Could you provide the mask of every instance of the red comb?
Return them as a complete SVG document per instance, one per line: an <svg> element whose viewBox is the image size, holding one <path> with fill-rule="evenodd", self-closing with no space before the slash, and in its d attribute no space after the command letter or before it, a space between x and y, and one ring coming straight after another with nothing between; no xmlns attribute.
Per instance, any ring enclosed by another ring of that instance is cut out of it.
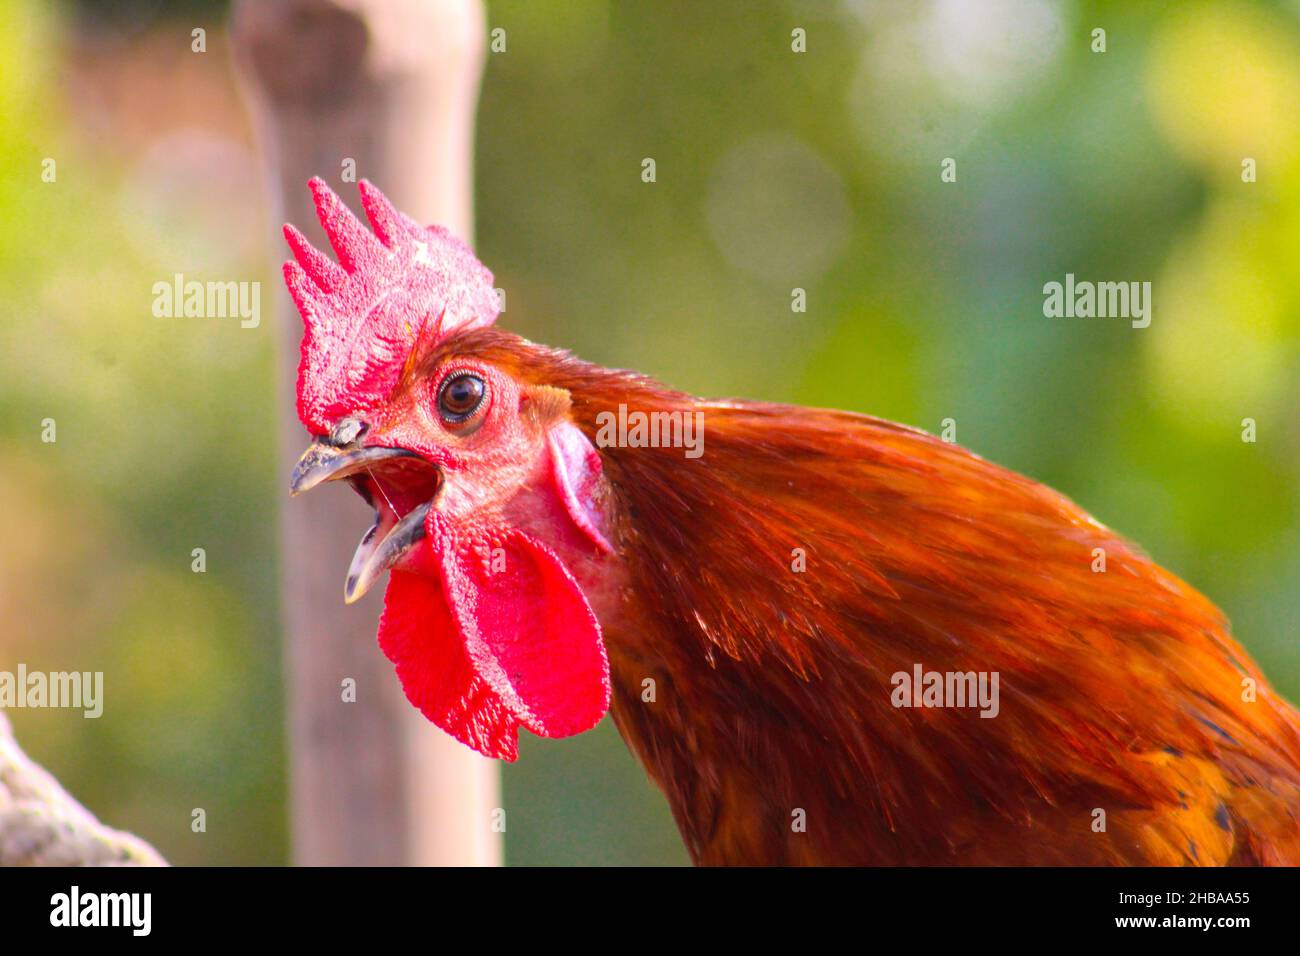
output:
<svg viewBox="0 0 1300 956"><path fill-rule="evenodd" d="M465 244L441 226L422 227L397 210L375 186L364 180L359 183L362 204L371 225L370 231L320 178L310 180L318 217L339 262L314 247L290 224L283 231L296 260L284 263L284 280L305 324L297 391L299 417L312 434L326 434L337 419L384 402L399 379L413 347L429 347L454 331L490 325L500 312L492 276Z"/></svg>

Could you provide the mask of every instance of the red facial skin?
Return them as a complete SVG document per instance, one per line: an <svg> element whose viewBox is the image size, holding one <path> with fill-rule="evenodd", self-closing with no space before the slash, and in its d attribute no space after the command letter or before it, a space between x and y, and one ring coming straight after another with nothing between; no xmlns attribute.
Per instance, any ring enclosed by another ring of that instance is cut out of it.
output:
<svg viewBox="0 0 1300 956"><path fill-rule="evenodd" d="M377 422L362 443L411 450L441 471L441 485L425 523L426 534L392 571L379 632L380 646L394 664L407 696L431 721L479 752L512 761L517 756L517 728L522 725L540 736L562 737L590 729L609 709L609 668L598 622L570 565L584 568L600 559L602 548L582 526L593 514L572 515L560 490L568 471L555 450L556 433L573 427L563 420L544 420L538 406L546 402L491 366L452 359L410 385L392 403L371 412ZM486 382L486 394L479 408L465 422L451 422L438 412L438 393L443 381L468 372ZM403 513L417 502L388 487L381 472L370 479L376 504Z"/></svg>

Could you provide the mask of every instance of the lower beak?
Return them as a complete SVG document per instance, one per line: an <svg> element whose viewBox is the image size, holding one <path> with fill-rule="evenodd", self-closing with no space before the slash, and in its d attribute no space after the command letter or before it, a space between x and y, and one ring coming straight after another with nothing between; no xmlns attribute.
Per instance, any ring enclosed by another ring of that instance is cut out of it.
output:
<svg viewBox="0 0 1300 956"><path fill-rule="evenodd" d="M421 504L399 517L386 502L376 501L358 482L353 485L376 509L374 524L366 533L356 551L345 582L345 602L350 604L360 599L383 573L394 565L426 535L424 523L433 504L432 500ZM404 449L379 446L338 448L318 441L308 448L294 467L290 482L291 496L295 496L325 482L348 478L363 472L369 472L378 464L398 459L412 459L427 465L419 455Z"/></svg>

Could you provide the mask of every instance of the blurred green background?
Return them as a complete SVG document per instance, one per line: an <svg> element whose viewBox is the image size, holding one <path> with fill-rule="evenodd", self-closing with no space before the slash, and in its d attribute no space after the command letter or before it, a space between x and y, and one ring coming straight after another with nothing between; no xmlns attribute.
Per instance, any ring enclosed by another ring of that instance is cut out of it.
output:
<svg viewBox="0 0 1300 956"><path fill-rule="evenodd" d="M477 137L477 250L509 294L506 327L605 364L637 368L690 391L838 406L937 430L951 417L961 444L1062 490L1220 603L1265 671L1291 699L1300 699L1300 269L1300 4L1231 2L1134 5L1060 0L686 3L490 2L487 26L506 29L507 52L488 55ZM0 2L0 497L7 517L0 552L0 669L106 670L109 707L98 721L54 710L11 713L22 744L106 822L141 833L175 863L285 863L286 793L275 521L286 483L274 466L270 259L278 243L224 40L225 4ZM597 732L557 743L523 735L521 761L504 769L509 863L685 863L667 808L606 722ZM154 319L151 285L174 274L262 279L267 320L255 331L228 320ZM1042 286L1070 272L1081 279L1153 282L1153 322L1044 318ZM189 52L193 27L209 29L208 54ZM190 833L190 808L208 810L208 834ZM207 573L191 572L193 547L207 548ZM58 442L40 442L44 418L56 419ZM957 160L957 182L940 182L945 157ZM791 312L793 288L806 289L807 312ZM1258 441L1242 442L1242 419L1257 421ZM1256 160L1258 181L1242 182L1242 159ZM806 30L807 53L791 51L793 29ZM57 182L41 182L43 159L56 160ZM656 160L656 183L641 181L643 158ZM1106 53L1090 50L1096 27L1106 29Z"/></svg>

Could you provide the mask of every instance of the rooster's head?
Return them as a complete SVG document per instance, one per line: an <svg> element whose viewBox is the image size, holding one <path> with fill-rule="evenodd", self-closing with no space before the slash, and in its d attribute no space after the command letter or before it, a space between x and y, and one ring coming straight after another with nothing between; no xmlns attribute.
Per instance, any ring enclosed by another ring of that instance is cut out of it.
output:
<svg viewBox="0 0 1300 956"><path fill-rule="evenodd" d="M314 439L291 476L294 495L329 480L345 480L375 509L375 523L362 539L346 577L344 598L351 604L386 571L391 571L378 638L411 702L438 726L483 754L514 760L518 726L551 738L591 728L609 707L609 669L599 624L585 598L574 566L608 553L600 497L601 459L570 417L567 391L517 380L504 365L457 352L456 337L492 324L500 310L491 275L465 244L440 227L423 227L395 209L375 187L363 181L359 193L372 229L367 229L321 180L311 181L317 212L338 261L315 249L293 225L284 230L295 259L284 265L285 280L305 324L297 386L298 415Z"/></svg>

